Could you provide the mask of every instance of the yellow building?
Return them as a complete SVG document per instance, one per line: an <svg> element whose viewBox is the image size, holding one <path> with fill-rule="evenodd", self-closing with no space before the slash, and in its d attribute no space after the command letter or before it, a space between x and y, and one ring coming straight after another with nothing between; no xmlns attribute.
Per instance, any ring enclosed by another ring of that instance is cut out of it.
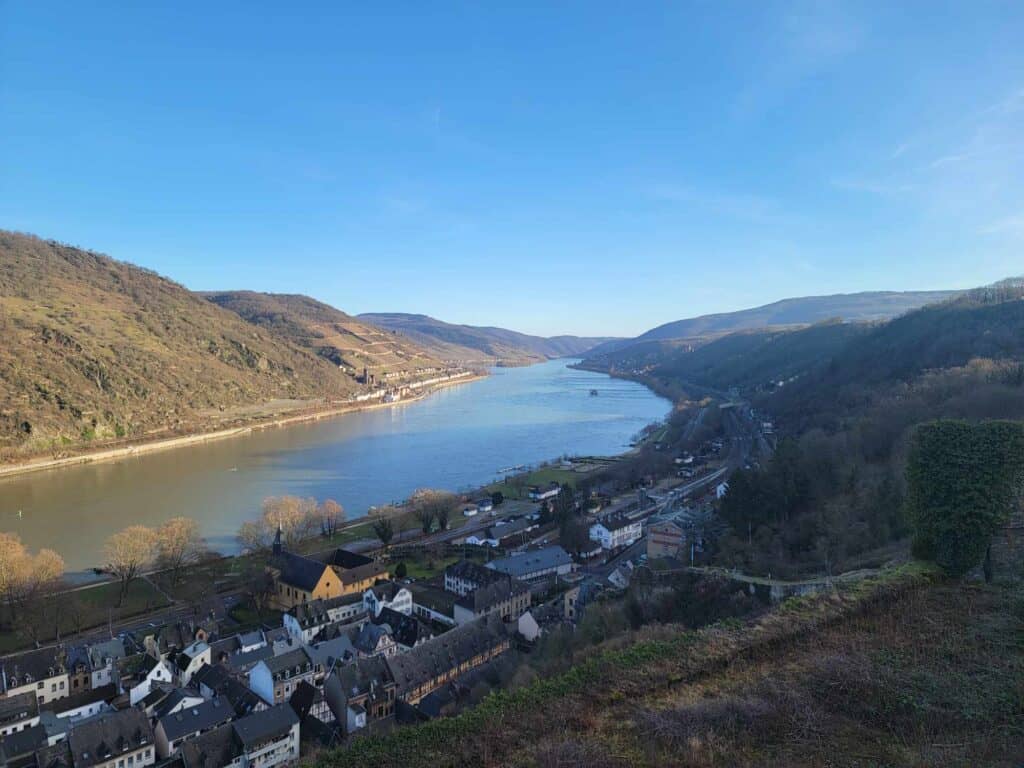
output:
<svg viewBox="0 0 1024 768"><path fill-rule="evenodd" d="M387 566L363 555L340 549L309 555L302 555L285 551L277 539L274 546L274 555L269 568L274 580L275 606L282 611L297 605L319 599L328 599L355 593L361 593L375 584L379 580L389 579Z"/></svg>

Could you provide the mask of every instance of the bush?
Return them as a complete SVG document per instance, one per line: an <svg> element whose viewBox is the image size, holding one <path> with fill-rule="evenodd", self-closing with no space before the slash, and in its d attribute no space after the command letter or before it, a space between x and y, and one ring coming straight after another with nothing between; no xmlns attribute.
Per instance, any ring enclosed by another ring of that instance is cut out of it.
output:
<svg viewBox="0 0 1024 768"><path fill-rule="evenodd" d="M399 562L395 569L394 573L397 578L405 578L407 574L407 568L406 563L403 561Z"/></svg>

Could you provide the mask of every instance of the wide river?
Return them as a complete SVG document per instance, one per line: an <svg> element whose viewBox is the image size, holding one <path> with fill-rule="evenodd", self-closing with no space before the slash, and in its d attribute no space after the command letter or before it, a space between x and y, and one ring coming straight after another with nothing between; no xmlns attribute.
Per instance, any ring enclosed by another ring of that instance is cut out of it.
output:
<svg viewBox="0 0 1024 768"><path fill-rule="evenodd" d="M639 384L566 367L570 361L558 360L528 367L494 369L487 379L440 390L415 403L358 413L119 460L39 472L0 480L0 530L16 532L30 548L51 547L63 555L70 571L99 565L104 540L114 531L131 524L155 525L175 515L197 518L211 547L225 553L237 550L234 535L242 521L258 517L261 503L266 496L287 494L337 499L351 518L364 515L369 506L404 499L419 486L465 489L491 482L503 468L532 464L565 455L608 455L621 453L640 428L667 415L671 405Z"/></svg>

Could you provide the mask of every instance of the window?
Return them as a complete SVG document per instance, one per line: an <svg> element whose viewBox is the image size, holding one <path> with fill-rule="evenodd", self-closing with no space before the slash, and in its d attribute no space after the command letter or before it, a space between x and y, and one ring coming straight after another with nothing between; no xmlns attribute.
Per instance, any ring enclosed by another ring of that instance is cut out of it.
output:
<svg viewBox="0 0 1024 768"><path fill-rule="evenodd" d="M44 681L40 681L37 685L37 689L41 690L44 689L44 685L45 685Z"/></svg>

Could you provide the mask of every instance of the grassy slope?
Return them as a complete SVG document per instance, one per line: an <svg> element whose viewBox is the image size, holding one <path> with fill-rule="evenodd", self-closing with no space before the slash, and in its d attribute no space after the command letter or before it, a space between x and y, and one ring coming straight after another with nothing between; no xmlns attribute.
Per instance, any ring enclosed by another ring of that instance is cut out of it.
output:
<svg viewBox="0 0 1024 768"><path fill-rule="evenodd" d="M354 742L352 748L322 755L318 766L436 766L481 765L601 766L862 765L1010 765L1024 744L1021 680L1024 670L1024 605L1020 591L938 584L930 572L911 565L833 596L795 599L747 624L725 623L695 632L670 627L648 630L579 661L568 673L537 681L520 690L489 697L479 706L461 716Z"/></svg>
<svg viewBox="0 0 1024 768"><path fill-rule="evenodd" d="M359 371L365 366L373 372L410 370L420 367L441 366L440 361L416 344L403 337L363 322L332 307L302 295L271 294L246 291L229 291L203 294L212 302L239 315L247 321L281 334L297 345L309 349L335 364L345 364Z"/></svg>
<svg viewBox="0 0 1024 768"><path fill-rule="evenodd" d="M350 393L355 385L333 365L268 330L255 327L175 283L146 270L87 251L0 230L0 400L0 452L8 456L46 452L108 438L137 437L160 431L184 432L210 426L211 412L280 400L341 397Z"/></svg>

